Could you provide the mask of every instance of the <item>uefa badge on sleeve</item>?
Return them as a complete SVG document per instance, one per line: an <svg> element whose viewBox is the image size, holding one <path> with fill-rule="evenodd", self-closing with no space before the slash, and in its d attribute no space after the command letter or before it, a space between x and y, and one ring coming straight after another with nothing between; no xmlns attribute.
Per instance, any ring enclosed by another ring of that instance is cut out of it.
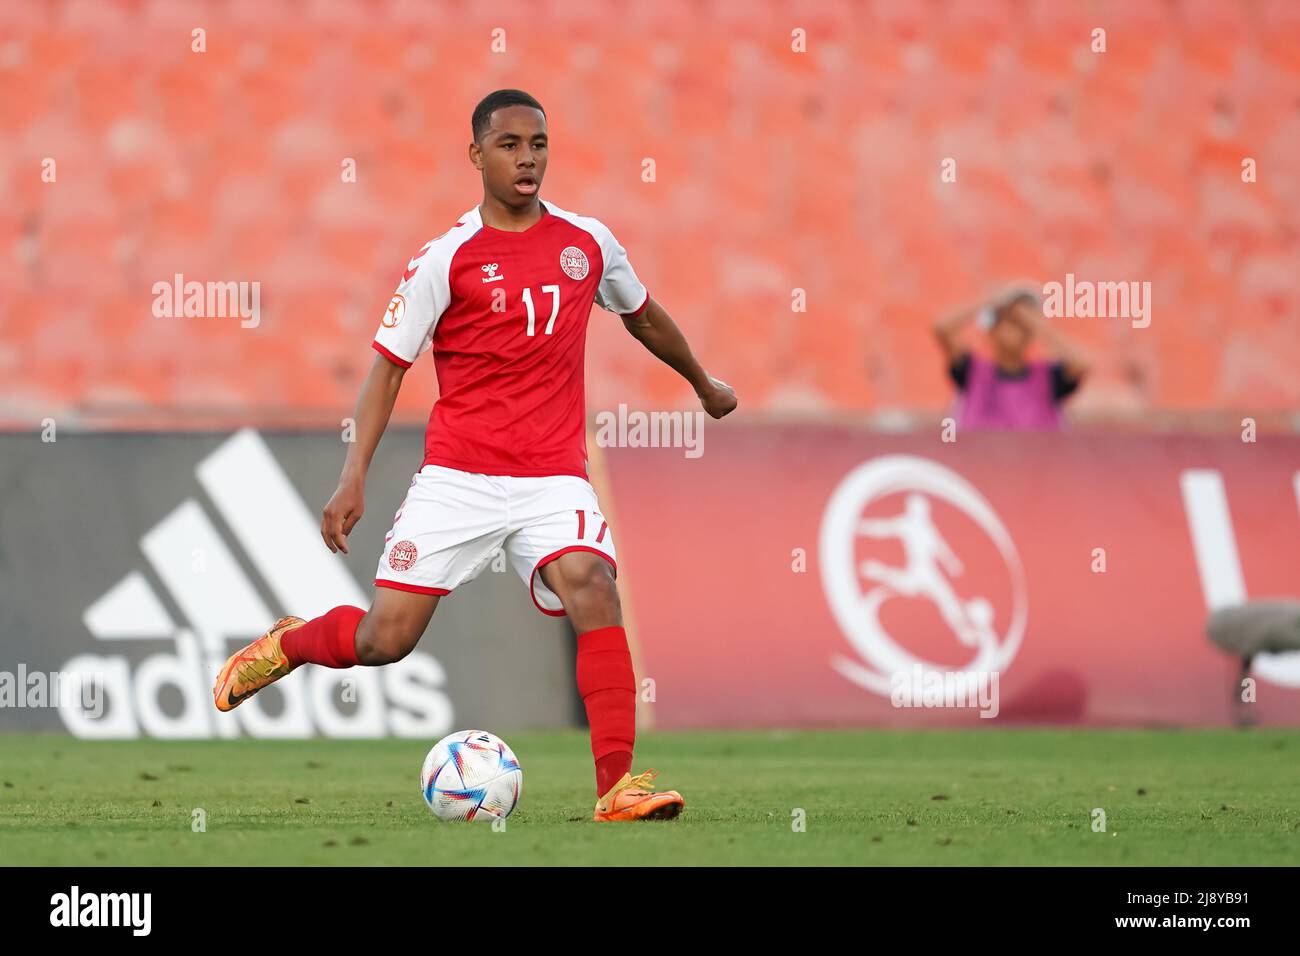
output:
<svg viewBox="0 0 1300 956"><path fill-rule="evenodd" d="M398 325L405 311L406 305L406 301L403 295L399 293L393 296L380 323L386 328L393 328Z"/></svg>

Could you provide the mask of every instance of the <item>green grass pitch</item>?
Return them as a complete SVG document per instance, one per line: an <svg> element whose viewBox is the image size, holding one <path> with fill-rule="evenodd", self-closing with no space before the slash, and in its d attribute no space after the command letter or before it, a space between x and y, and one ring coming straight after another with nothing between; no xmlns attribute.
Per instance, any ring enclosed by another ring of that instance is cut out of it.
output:
<svg viewBox="0 0 1300 956"><path fill-rule="evenodd" d="M687 809L677 821L622 825L591 824L594 785L584 732L504 732L526 773L522 801L502 833L480 825L438 824L421 801L416 777L430 741L313 741L87 742L51 735L0 735L0 863L100 865L815 864L874 865L1255 865L1300 863L1300 740L1290 731L965 730L961 731L721 732L641 735L636 769L654 766L664 772L660 784L682 791ZM1105 811L1106 832L1093 832L1093 808ZM206 813L206 832L191 830L196 807ZM793 826L800 809L807 815L804 833Z"/></svg>

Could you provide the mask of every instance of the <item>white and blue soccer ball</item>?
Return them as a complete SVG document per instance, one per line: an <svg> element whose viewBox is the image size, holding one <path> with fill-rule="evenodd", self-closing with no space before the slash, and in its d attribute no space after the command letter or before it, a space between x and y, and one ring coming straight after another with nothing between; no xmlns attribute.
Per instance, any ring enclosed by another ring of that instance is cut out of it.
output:
<svg viewBox="0 0 1300 956"><path fill-rule="evenodd" d="M422 767L420 781L424 800L436 817L444 821L492 821L505 818L515 809L522 791L523 774L517 758L503 740L481 729L455 732L443 738L429 752Z"/></svg>

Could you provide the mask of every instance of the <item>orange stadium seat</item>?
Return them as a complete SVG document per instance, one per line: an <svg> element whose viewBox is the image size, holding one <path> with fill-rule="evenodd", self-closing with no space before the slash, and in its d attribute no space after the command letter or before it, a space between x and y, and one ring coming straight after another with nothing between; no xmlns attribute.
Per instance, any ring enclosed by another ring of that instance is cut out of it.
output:
<svg viewBox="0 0 1300 956"><path fill-rule="evenodd" d="M957 0L941 5L900 0L793 5L777 0L699 5L663 0L599 23L570 3L510 4L495 8L410 0L289 4L239 0L204 11L207 52L190 52L195 6L158 1L67 3L0 7L0 124L4 281L0 288L5 415L39 406L129 423L142 414L281 416L335 422L369 361L372 329L406 259L478 198L465 152L471 105L497 85L529 88L549 107L553 142L547 199L611 224L649 287L757 412L939 411L950 397L928 328L934 317L1011 279L1084 275L1155 282L1158 315L1148 331L1097 322L1076 332L1100 358L1096 391L1077 405L1099 415L1241 407L1284 412L1300 398L1300 290L1294 277L1300 190L1285 176L1300 133L1293 90L1300 71L1300 6L1281 0L1253 4ZM592 406L683 404L691 399L672 375L628 348L620 327L596 318L589 340ZM195 281L260 281L263 324L243 331L235 320L155 319L150 288L178 272ZM398 414L422 419L435 386L424 363ZM1090 52L1091 29L1107 27L1107 53ZM789 29L807 30L808 53L791 51ZM505 53L491 52L492 27L507 25ZM1258 160L1259 182L1241 181L1243 157ZM58 182L40 181L43 159L58 161ZM939 182L944 159L957 159L957 182ZM790 311L793 289L806 290L808 312ZM644 160L655 160L655 181L642 181ZM345 160L355 161L356 182L341 178Z"/></svg>

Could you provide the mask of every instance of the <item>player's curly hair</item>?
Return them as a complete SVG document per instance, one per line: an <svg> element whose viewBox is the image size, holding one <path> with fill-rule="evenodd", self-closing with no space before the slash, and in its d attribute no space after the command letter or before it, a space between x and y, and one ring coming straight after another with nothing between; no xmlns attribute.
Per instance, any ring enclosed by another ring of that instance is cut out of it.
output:
<svg viewBox="0 0 1300 956"><path fill-rule="evenodd" d="M516 89L500 89L489 94L479 102L472 115L472 134L474 141L478 142L480 138L489 128L491 115L497 109L515 105L524 105L538 110L545 116L545 110L537 100L526 92Z"/></svg>

